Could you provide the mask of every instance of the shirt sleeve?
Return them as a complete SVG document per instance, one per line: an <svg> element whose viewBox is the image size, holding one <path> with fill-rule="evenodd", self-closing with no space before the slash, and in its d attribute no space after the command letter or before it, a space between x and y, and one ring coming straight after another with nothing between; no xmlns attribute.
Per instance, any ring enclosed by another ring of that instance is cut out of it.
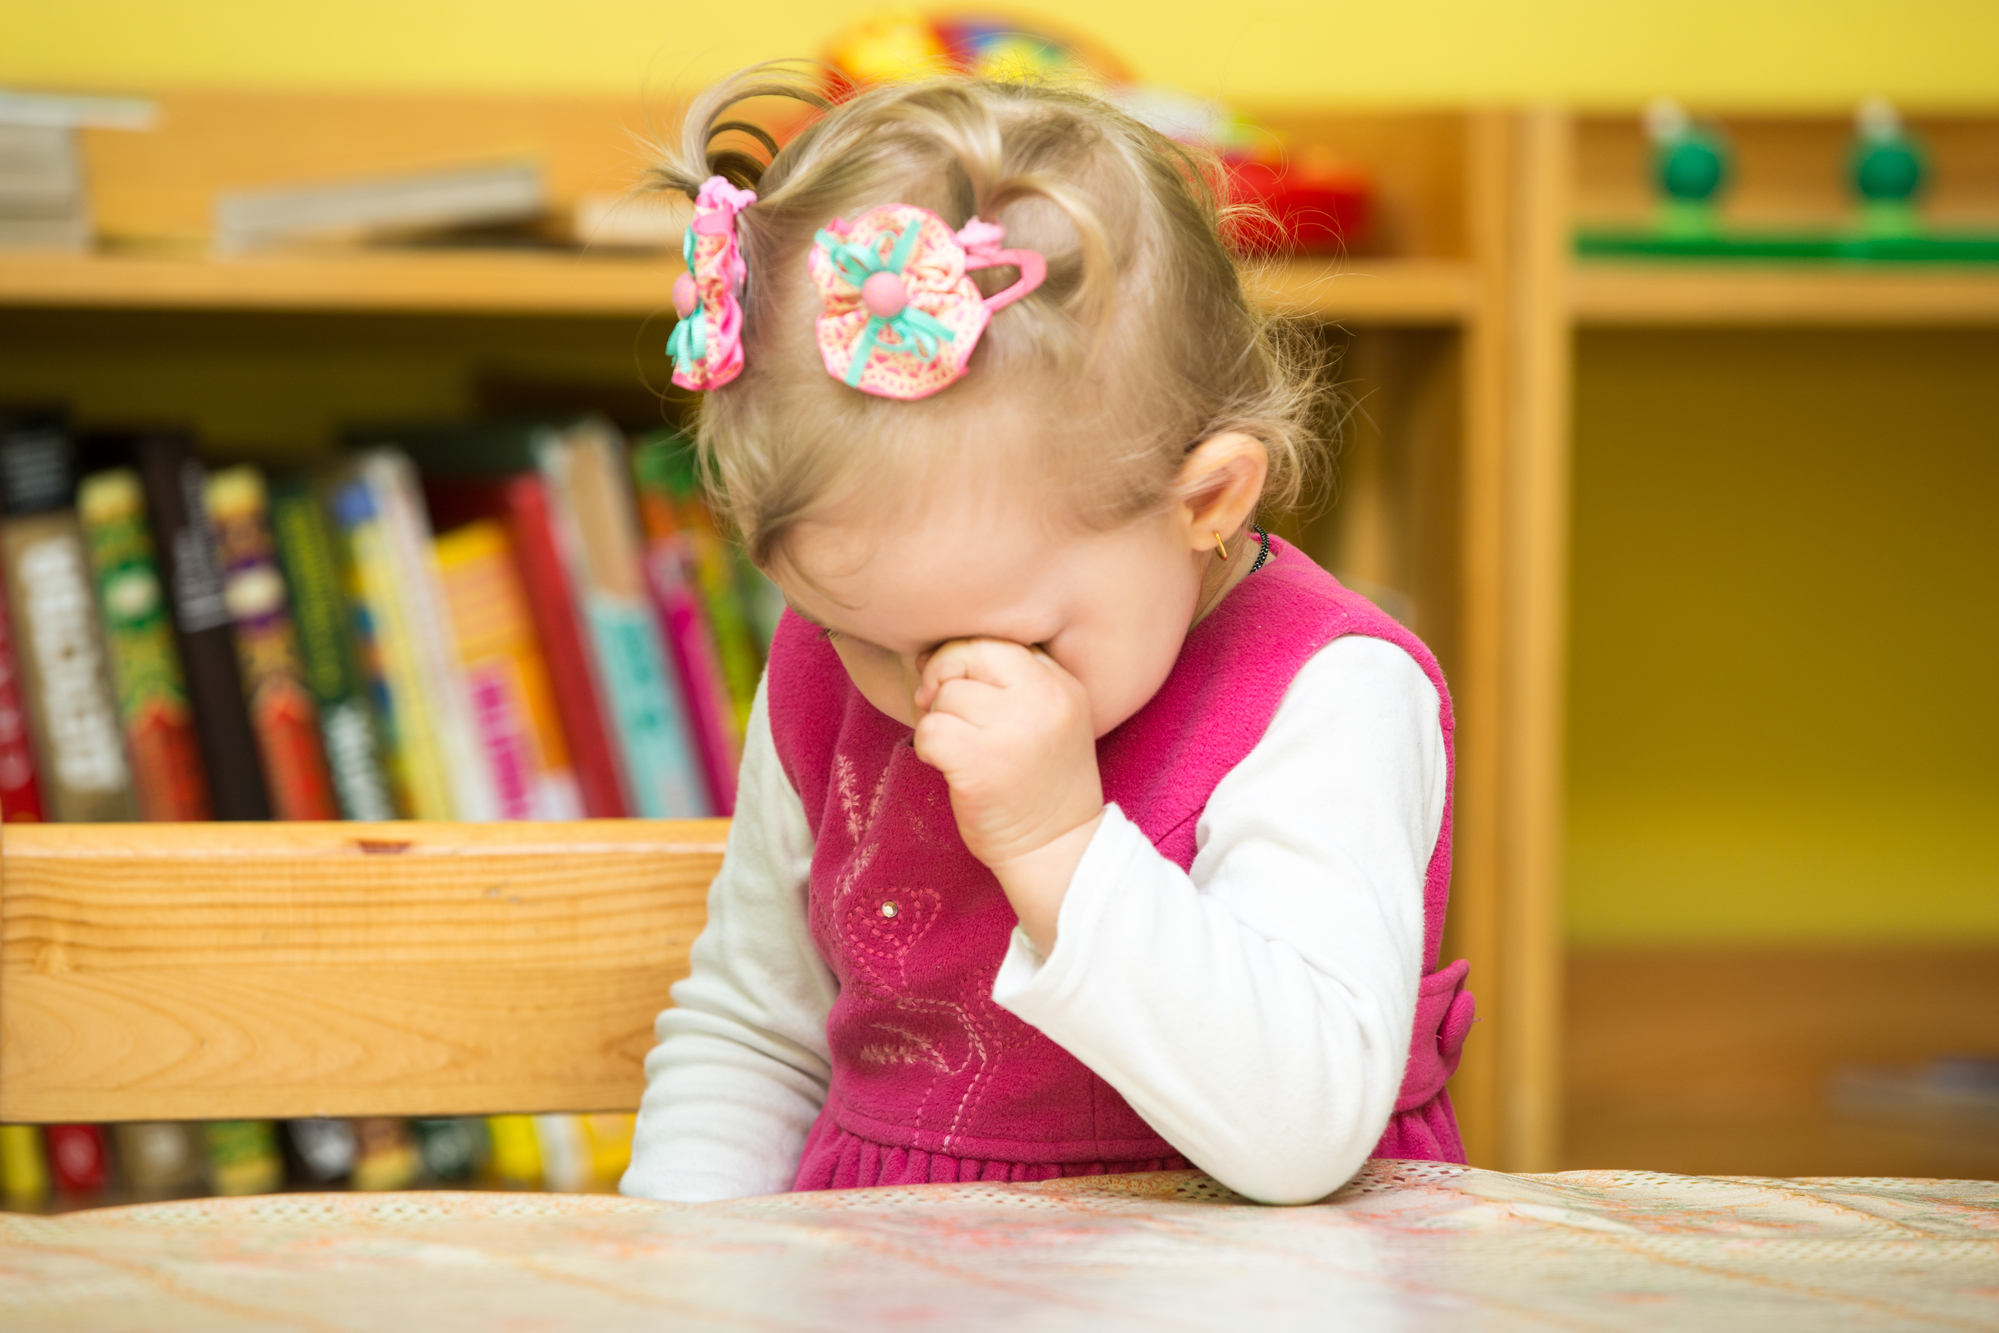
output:
<svg viewBox="0 0 1999 1333"><path fill-rule="evenodd" d="M838 986L809 936L806 901L813 844L803 807L778 759L768 720L765 687L760 684L748 726L737 800L722 865L709 893L706 925L692 947L690 975L672 988L674 1004L656 1022L657 1045L646 1058L647 1085L637 1119L631 1164L620 1185L624 1194L664 1200L695 1202L780 1192L792 1185L807 1132L826 1098L830 1066L825 1024Z"/></svg>
<svg viewBox="0 0 1999 1333"><path fill-rule="evenodd" d="M1424 880L1441 824L1447 777L1438 692L1410 655L1387 641L1348 635L1319 651L1295 677L1261 741L1217 786L1197 825L1197 852L1190 874L1168 859L1113 805L1093 837L1059 910L1056 943L1044 961L1018 929L994 983L994 999L1059 1043L1118 1090L1158 1133L1222 1183L1264 1202L1297 1203L1322 1198L1353 1176L1383 1134L1403 1077L1423 964Z"/></svg>

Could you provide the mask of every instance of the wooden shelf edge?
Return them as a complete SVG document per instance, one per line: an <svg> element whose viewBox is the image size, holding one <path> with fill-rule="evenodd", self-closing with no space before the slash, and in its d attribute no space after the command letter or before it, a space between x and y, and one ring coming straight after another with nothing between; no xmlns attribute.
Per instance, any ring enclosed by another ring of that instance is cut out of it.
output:
<svg viewBox="0 0 1999 1333"><path fill-rule="evenodd" d="M1699 263L1644 264L1587 260L1573 266L1570 289L1571 313L1584 326L1999 326L1999 270L1984 268L1894 270Z"/></svg>
<svg viewBox="0 0 1999 1333"><path fill-rule="evenodd" d="M1366 258L1301 259L1279 262L1251 272L1247 284L1252 298L1280 312L1340 322L1389 325L1456 325L1469 319L1476 305L1478 283L1475 267L1467 261L1370 259Z"/></svg>
<svg viewBox="0 0 1999 1333"><path fill-rule="evenodd" d="M0 307L58 307L610 316L671 315L671 284L682 266L666 256L499 252L377 252L293 254L232 258L0 253Z"/></svg>
<svg viewBox="0 0 1999 1333"><path fill-rule="evenodd" d="M681 265L669 256L481 252L373 252L268 255L236 258L0 253L0 307L99 308L634 316L671 315L671 285ZM1463 321L1473 309L1477 283L1472 265L1463 261L1332 259L1279 261L1251 274L1251 295L1281 311L1330 320L1405 325L1447 325Z"/></svg>

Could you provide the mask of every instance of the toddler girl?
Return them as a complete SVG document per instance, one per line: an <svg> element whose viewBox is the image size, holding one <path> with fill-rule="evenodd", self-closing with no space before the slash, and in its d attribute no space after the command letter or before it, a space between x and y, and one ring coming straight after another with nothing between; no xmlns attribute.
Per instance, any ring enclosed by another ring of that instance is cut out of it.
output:
<svg viewBox="0 0 1999 1333"><path fill-rule="evenodd" d="M697 442L751 554L789 601L750 722L736 818L688 976L659 1020L626 1193L691 1201L779 1191L1198 1167L1256 1200L1296 1203L1326 1196L1373 1155L1462 1161L1446 1081L1472 1016L1462 963L1434 972L1450 867L1451 708L1437 664L1418 639L1258 526L1257 510L1296 498L1311 386L1246 300L1199 160L1141 123L1084 94L955 78L869 91L828 110L780 150L732 116L744 97L810 94L761 70L703 95L662 181L697 198L672 345L678 384L705 391ZM713 147L731 133L762 139L771 160Z"/></svg>

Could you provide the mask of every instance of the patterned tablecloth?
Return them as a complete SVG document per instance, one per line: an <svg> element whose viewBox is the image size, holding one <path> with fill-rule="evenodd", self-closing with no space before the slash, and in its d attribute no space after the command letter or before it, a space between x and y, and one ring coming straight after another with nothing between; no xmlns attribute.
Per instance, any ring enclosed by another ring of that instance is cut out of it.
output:
<svg viewBox="0 0 1999 1333"><path fill-rule="evenodd" d="M1523 1176L1425 1164L1375 1163L1329 1202L1291 1210L1253 1206L1195 1172L1113 1177L1014 1186L964 1185L773 1197L708 1206L663 1205L609 1197L466 1193L291 1195L106 1209L54 1217L0 1216L0 1327L9 1330L473 1330L520 1333L575 1329L842 1330L932 1326L951 1329L1792 1329L1999 1329L1999 1183L1691 1178L1626 1171Z"/></svg>

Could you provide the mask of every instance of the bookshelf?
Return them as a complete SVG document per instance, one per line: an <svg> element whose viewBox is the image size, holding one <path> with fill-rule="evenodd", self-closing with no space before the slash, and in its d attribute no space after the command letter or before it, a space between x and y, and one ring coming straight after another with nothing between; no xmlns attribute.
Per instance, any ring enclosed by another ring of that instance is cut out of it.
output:
<svg viewBox="0 0 1999 1333"><path fill-rule="evenodd" d="M1561 119L1538 113L1344 110L1264 115L1275 128L1332 145L1375 173L1379 213L1366 247L1344 256L1272 262L1252 279L1258 300L1312 322L1337 355L1349 403L1336 503L1288 530L1320 561L1371 590L1400 595L1449 674L1460 721L1455 881L1445 957L1470 957L1482 1019L1452 1089L1473 1162L1508 1169L1544 1169L1556 1163L1559 1074L1559 687L1545 669L1560 644L1562 545L1535 538L1560 500L1565 318L1544 296L1563 280L1548 219L1563 196ZM323 455L339 422L461 415L476 409L484 376L624 386L666 383L664 343L677 255L559 250L296 250L231 259L210 258L201 239L214 190L529 151L542 156L557 209L629 188L642 165L644 132L671 119L663 108L585 100L178 92L162 96L158 132L86 137L103 248L86 256L0 256L0 397L66 397L82 420L194 420L216 456L297 462Z"/></svg>

